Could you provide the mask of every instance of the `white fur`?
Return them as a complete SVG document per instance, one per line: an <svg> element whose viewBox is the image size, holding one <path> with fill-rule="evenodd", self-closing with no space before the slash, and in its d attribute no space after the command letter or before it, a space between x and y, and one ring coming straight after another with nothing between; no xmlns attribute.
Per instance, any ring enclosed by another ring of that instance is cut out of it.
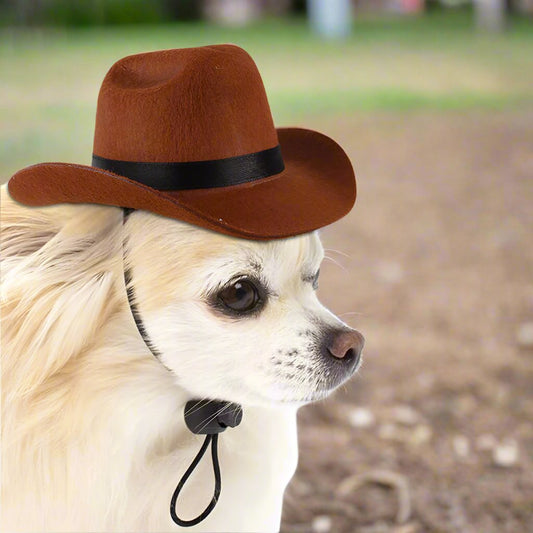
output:
<svg viewBox="0 0 533 533"><path fill-rule="evenodd" d="M11 200L4 186L2 190L1 336L2 358L2 531L177 531L169 515L169 501L175 486L201 445L203 437L193 435L184 426L183 411L186 400L202 396L241 403L244 411L243 424L220 435L222 493L216 509L203 523L188 530L246 532L279 530L283 491L294 472L297 460L296 409L305 402L325 396L333 388L326 385L328 372L315 353L318 326L343 324L319 303L309 283L301 279L317 271L323 252L316 234L270 242L258 242L235 239L144 212L134 212L123 226L121 210L109 206L73 205L27 208ZM208 304L208 296L237 274L256 273L273 293L259 316L235 319L215 310ZM200 513L211 498L214 483L210 460L203 461L178 500L178 514L190 519ZM137 331L127 300L123 275L123 251L124 247L140 312L150 338L161 354L162 362L155 359Z"/></svg>

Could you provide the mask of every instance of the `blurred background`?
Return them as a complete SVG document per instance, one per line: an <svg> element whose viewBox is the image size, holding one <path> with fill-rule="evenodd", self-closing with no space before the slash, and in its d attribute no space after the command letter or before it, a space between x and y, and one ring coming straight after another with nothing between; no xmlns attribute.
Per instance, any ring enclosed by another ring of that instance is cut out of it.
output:
<svg viewBox="0 0 533 533"><path fill-rule="evenodd" d="M358 201L350 216L321 232L328 255L322 270L320 297L329 307L366 336L365 361L360 373L328 401L300 409L300 464L284 500L283 531L324 533L519 532L533 531L533 0L373 0L85 0L0 0L0 175L3 183L19 168L42 161L90 163L97 93L108 67L125 55L152 50L232 42L250 51L262 73L276 124L309 127L333 136L350 154L358 179Z"/></svg>

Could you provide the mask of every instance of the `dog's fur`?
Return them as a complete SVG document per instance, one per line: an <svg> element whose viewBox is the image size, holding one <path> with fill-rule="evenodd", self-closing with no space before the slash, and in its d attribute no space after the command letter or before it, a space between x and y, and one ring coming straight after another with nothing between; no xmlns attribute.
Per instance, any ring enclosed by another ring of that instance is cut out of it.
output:
<svg viewBox="0 0 533 533"><path fill-rule="evenodd" d="M204 439L187 431L183 419L184 403L191 398L217 398L240 403L245 413L241 425L220 435L220 450L223 490L215 511L193 531L275 531L279 528L283 493L297 463L296 409L305 402L326 396L333 388L328 369L318 355L318 341L325 327L343 327L342 323L319 303L309 280L317 270L324 254L316 233L267 243L231 238L145 212L133 212L123 225L122 210L111 206L73 205L27 208L11 200L4 186L1 195L2 294L2 531L172 531L178 529L169 516L169 501L173 490ZM231 318L209 304L209 297L235 275L254 274L270 288L269 301L257 316ZM178 500L178 514L189 520L203 510L212 495L213 481L210 460L203 461ZM137 331L126 297L123 255L131 271L136 300L149 337L162 356L157 361Z"/></svg>

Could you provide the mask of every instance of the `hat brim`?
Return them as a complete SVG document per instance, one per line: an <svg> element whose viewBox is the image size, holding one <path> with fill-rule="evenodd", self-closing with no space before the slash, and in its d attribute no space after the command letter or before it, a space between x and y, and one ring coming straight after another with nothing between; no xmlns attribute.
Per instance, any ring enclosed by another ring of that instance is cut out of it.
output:
<svg viewBox="0 0 533 533"><path fill-rule="evenodd" d="M8 183L9 194L16 200L26 205L41 206L62 203L92 203L141 209L236 237L255 240L266 240L288 237L309 232L333 223L349 212L355 202L356 188L354 172L348 157L341 147L329 137L315 131L298 128L279 128L277 131L286 170L274 176L230 187L173 191L159 191L122 176L90 166L62 163L42 163L25 168L16 173Z"/></svg>

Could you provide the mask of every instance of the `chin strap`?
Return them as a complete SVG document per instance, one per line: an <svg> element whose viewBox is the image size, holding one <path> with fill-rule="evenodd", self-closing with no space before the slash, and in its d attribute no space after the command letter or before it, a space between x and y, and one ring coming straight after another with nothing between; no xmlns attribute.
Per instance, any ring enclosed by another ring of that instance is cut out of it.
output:
<svg viewBox="0 0 533 533"><path fill-rule="evenodd" d="M221 476L218 455L218 434L224 431L228 427L236 427L242 420L242 409L240 405L229 402L214 400L195 400L187 402L184 412L185 422L189 430L195 434L202 434L207 435L198 453L179 482L172 496L170 503L170 514L173 521L178 525L184 527L193 526L203 521L215 507L221 492ZM184 520L178 517L176 511L177 499L187 481L204 456L210 443L215 483L213 498L203 512L195 518L190 520ZM131 312L140 335L154 357L170 371L162 362L160 358L160 353L153 344L148 335L135 302L134 288L131 284L131 270L125 266L125 245L124 247L124 277L128 301ZM134 209L130 208L123 208L123 225Z"/></svg>
<svg viewBox="0 0 533 533"><path fill-rule="evenodd" d="M221 477L218 456L218 434L213 435L207 435L200 450L187 470L179 482L172 496L170 503L170 514L173 521L178 525L184 527L194 526L204 520L211 512L214 508L218 500L221 490ZM203 457L210 443L211 443L211 450L215 480L214 494L211 501L202 513L192 520L184 520L178 517L176 513L176 501L183 487L188 479Z"/></svg>
<svg viewBox="0 0 533 533"><path fill-rule="evenodd" d="M148 335L135 302L135 292L131 283L132 278L130 269L126 267L125 258L125 243L123 243L123 248L124 278L126 290L129 306L137 328L141 337L155 358L161 362L160 357L160 352L155 347ZM134 209L130 208L123 208L123 225L126 223L127 219Z"/></svg>

